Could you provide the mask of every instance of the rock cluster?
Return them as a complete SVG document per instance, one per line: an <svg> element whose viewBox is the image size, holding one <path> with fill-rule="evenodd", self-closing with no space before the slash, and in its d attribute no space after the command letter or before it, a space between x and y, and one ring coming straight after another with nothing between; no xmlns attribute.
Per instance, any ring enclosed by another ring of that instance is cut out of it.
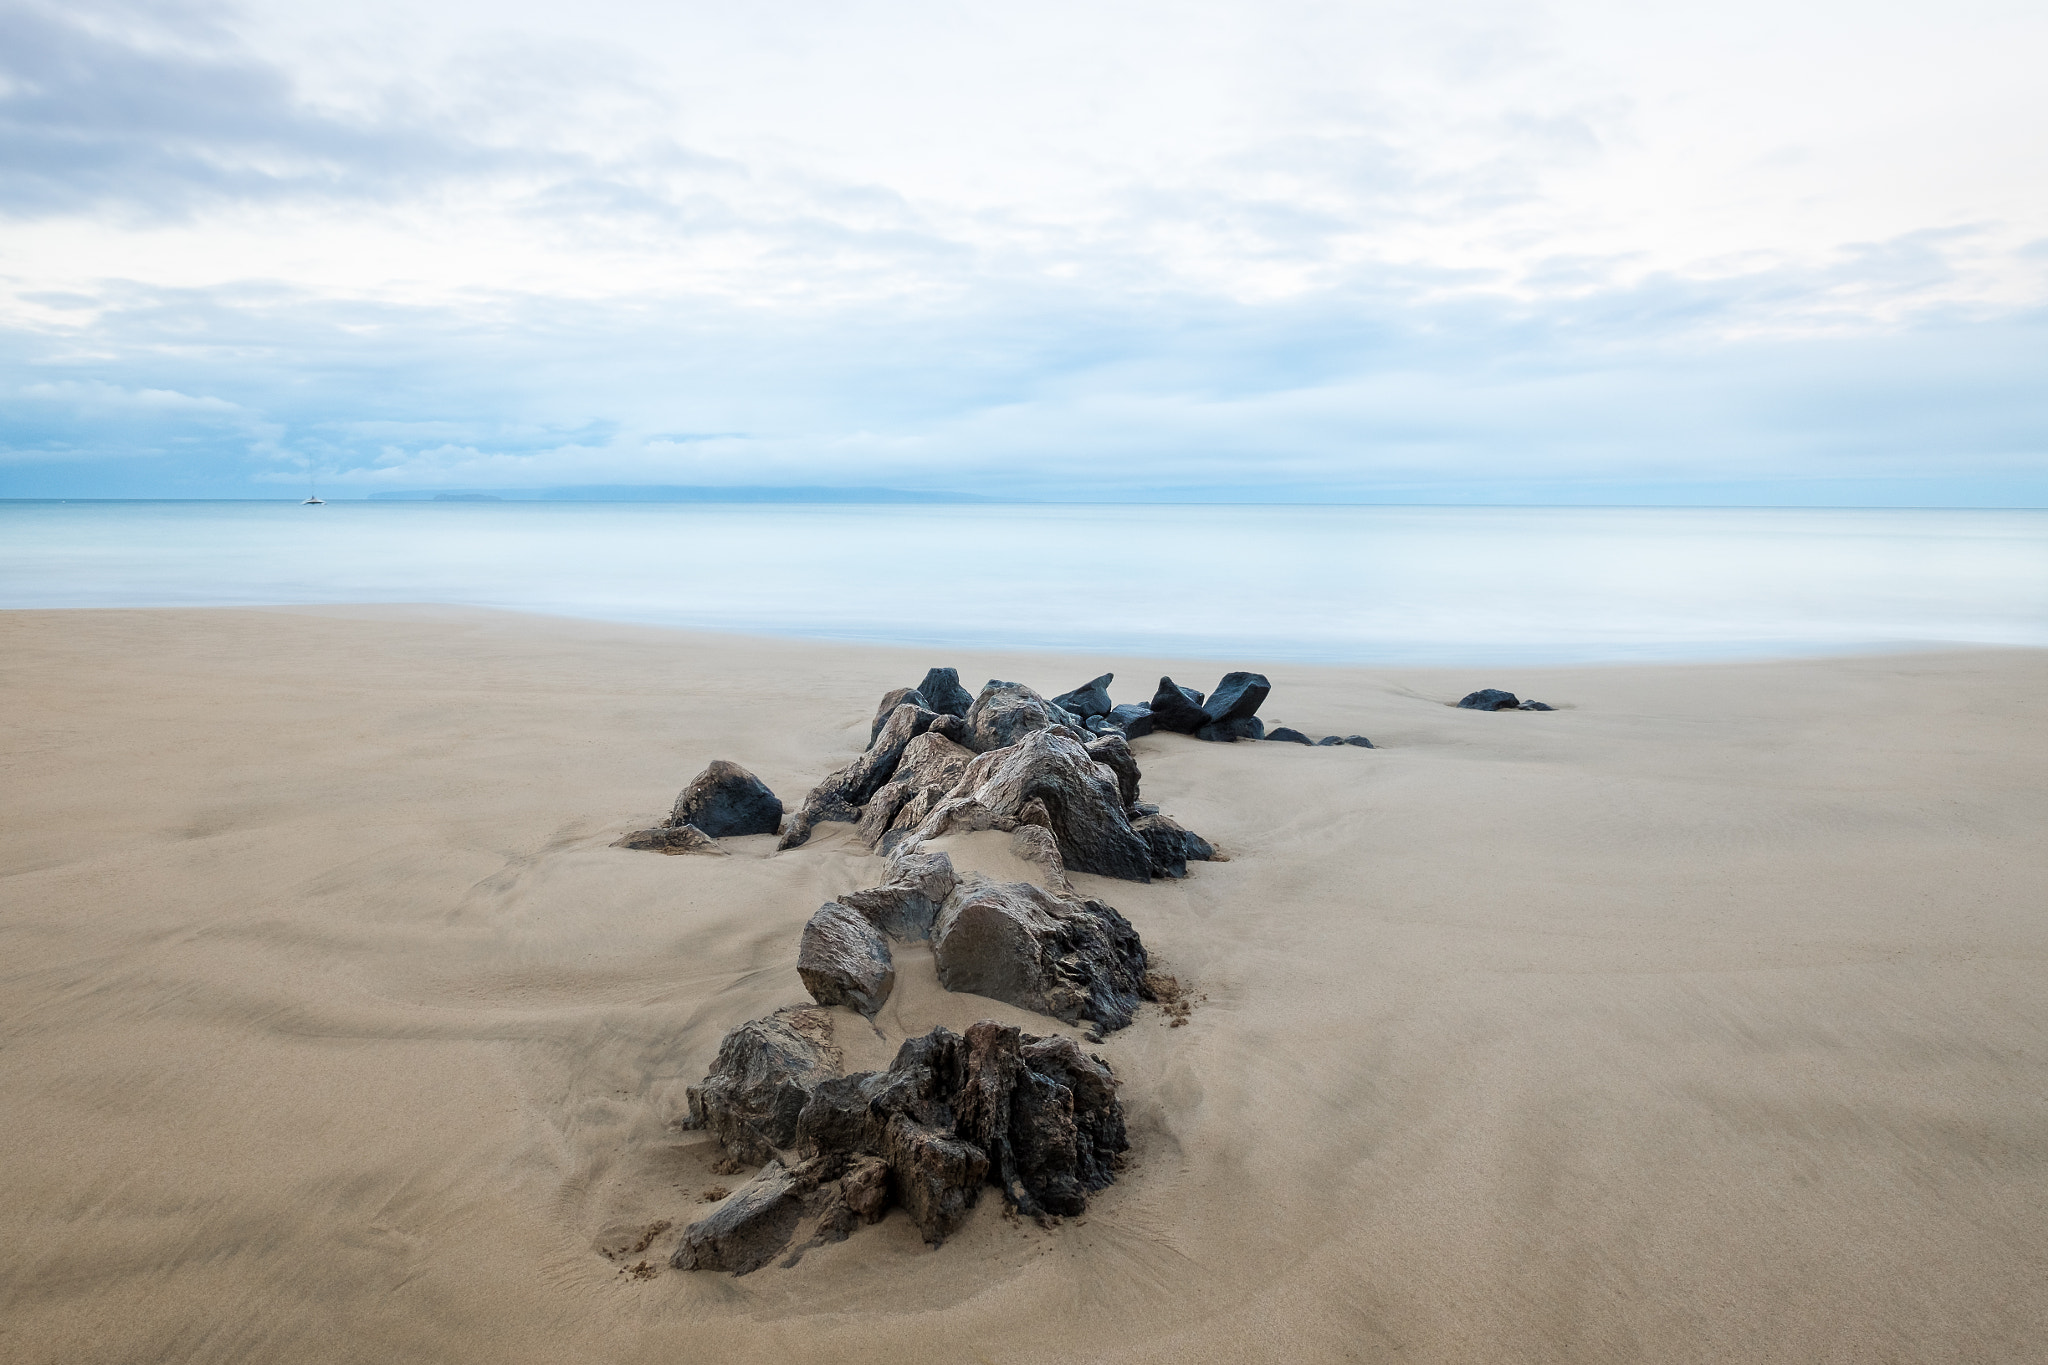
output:
<svg viewBox="0 0 2048 1365"><path fill-rule="evenodd" d="M1458 708L1491 711L1514 709L1524 711L1550 711L1555 708L1542 702L1518 699L1514 693L1498 689L1488 688L1469 693L1456 704Z"/></svg>

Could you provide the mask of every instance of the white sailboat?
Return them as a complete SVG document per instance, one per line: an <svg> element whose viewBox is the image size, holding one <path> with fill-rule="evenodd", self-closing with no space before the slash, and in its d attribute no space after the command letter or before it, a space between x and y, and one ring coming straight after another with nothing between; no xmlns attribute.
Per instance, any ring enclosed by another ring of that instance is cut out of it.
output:
<svg viewBox="0 0 2048 1365"><path fill-rule="evenodd" d="M315 474L309 469L309 495L300 505L324 505L324 501L318 497L315 485Z"/></svg>

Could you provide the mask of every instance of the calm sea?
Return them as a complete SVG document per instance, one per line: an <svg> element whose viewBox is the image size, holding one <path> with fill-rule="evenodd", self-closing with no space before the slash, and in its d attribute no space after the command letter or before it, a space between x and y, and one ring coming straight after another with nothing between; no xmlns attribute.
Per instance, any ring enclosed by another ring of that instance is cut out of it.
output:
<svg viewBox="0 0 2048 1365"><path fill-rule="evenodd" d="M2048 645L2048 511L1455 508L1248 506L838 506L543 503L0 503L0 606L17 608L391 602L475 604L621 621L846 639L1305 660L1463 663L1728 657L1946 643Z"/></svg>

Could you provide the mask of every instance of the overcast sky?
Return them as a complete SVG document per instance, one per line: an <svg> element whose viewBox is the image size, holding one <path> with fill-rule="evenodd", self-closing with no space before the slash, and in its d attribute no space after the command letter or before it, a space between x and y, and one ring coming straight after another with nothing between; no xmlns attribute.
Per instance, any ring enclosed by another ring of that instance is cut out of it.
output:
<svg viewBox="0 0 2048 1365"><path fill-rule="evenodd" d="M0 4L0 496L285 496L317 469L323 492L633 483L870 485L1049 498L2048 503L2048 4L2002 0L1465 3L715 3L686 0Z"/></svg>

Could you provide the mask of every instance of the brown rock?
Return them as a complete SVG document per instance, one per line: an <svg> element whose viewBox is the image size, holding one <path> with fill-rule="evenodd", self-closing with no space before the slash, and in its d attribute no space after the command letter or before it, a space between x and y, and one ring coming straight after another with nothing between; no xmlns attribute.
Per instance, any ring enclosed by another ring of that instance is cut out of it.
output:
<svg viewBox="0 0 2048 1365"><path fill-rule="evenodd" d="M714 840L692 825L685 824L676 826L663 826L629 833L613 843L611 847L655 851L670 855L726 855L727 851Z"/></svg>
<svg viewBox="0 0 2048 1365"><path fill-rule="evenodd" d="M867 917L857 910L835 901L825 903L811 918L802 934L797 969L806 988L821 1005L844 1005L871 1019L888 999L896 979L888 943Z"/></svg>
<svg viewBox="0 0 2048 1365"><path fill-rule="evenodd" d="M755 1178L725 1199L714 1212L687 1227L669 1263L678 1270L724 1270L741 1276L769 1262L789 1241L804 1213L796 1182L780 1163L772 1160Z"/></svg>
<svg viewBox="0 0 2048 1365"><path fill-rule="evenodd" d="M734 1028L722 1039L714 1065L704 1081L686 1090L692 1125L715 1133L732 1161L744 1164L763 1163L794 1142L797 1120L816 1085L841 1074L843 1057L831 1040L831 1016L820 1009L784 1009Z"/></svg>
<svg viewBox="0 0 2048 1365"><path fill-rule="evenodd" d="M672 826L692 825L712 838L777 833L783 813L782 803L766 785L745 768L724 760L715 760L679 794L667 823Z"/></svg>
<svg viewBox="0 0 2048 1365"><path fill-rule="evenodd" d="M1139 1002L1147 963L1144 947L1129 922L1102 901L1065 898L1026 882L997 883L972 874L958 888L941 913L934 930L934 957L941 983L950 990L980 994L1073 1023L1088 1021L1101 1033L1128 1026Z"/></svg>

